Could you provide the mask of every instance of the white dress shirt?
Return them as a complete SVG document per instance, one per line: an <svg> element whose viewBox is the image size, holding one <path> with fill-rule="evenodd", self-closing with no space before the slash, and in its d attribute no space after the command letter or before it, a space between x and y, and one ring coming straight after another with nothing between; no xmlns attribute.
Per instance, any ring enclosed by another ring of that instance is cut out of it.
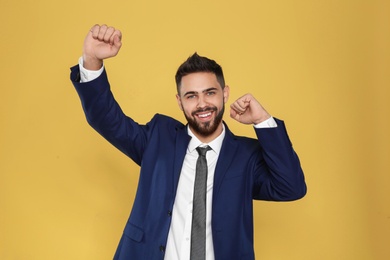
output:
<svg viewBox="0 0 390 260"><path fill-rule="evenodd" d="M190 260L192 218L193 192L194 187L196 162L199 156L196 150L197 146L204 146L208 145L213 149L207 152L206 156L208 168L207 184L206 215L206 260L214 260L214 251L211 226L211 217L212 205L213 185L215 169L225 134L225 128L223 125L223 131L218 137L211 142L207 144L202 143L187 127L188 133L192 138L188 146L184 160L177 188L175 200L172 213L172 218L166 246L165 260ZM81 56L79 62L81 83L91 81L100 76L104 69L104 65L100 70L95 71L87 70L83 67L83 60ZM276 122L272 116L270 118L254 126L256 128L262 128L277 127Z"/></svg>
<svg viewBox="0 0 390 260"><path fill-rule="evenodd" d="M206 260L214 260L214 252L211 227L211 217L212 195L215 168L225 134L225 129L223 126L223 132L215 139L211 142L207 144L202 143L187 127L188 133L192 138L188 146L181 171L172 213L172 220L169 232L166 248L165 259L170 260L190 260L192 218L193 196L196 162L199 156L196 150L197 146L210 146L211 150L206 153L207 164L208 168L206 195Z"/></svg>

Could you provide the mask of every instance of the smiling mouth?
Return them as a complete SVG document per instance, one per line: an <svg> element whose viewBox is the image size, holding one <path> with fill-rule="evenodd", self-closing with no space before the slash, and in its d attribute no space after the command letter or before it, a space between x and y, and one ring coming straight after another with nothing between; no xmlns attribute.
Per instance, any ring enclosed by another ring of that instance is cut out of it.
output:
<svg viewBox="0 0 390 260"><path fill-rule="evenodd" d="M201 118L206 118L211 116L212 112L208 112L208 113L201 114L197 114L198 117Z"/></svg>
<svg viewBox="0 0 390 260"><path fill-rule="evenodd" d="M201 113L196 113L195 115L198 119L199 122L206 123L210 122L212 119L212 117L213 111L207 111L209 112Z"/></svg>
<svg viewBox="0 0 390 260"><path fill-rule="evenodd" d="M213 114L216 110L216 108L206 108L206 109L195 111L193 114L193 116L195 116L200 119L200 120L205 121L209 120Z"/></svg>

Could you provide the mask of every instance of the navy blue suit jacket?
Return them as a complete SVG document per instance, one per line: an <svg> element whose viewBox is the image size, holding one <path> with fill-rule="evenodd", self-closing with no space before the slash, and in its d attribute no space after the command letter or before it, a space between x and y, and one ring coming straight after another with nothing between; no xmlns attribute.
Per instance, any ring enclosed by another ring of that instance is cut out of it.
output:
<svg viewBox="0 0 390 260"><path fill-rule="evenodd" d="M171 216L182 165L190 138L185 125L172 118L157 114L145 125L138 124L124 114L112 95L105 70L99 78L87 83L78 83L79 68L76 66L71 69L71 79L80 97L89 124L105 138L141 167L138 188L132 210L116 252L114 259L163 259L171 220ZM277 128L255 129L258 140L251 138L235 136L225 124L226 132L215 171L212 207L212 233L216 260L229 259L254 259L253 236L253 211L252 200L291 201L303 197L307 190L299 160L293 149L283 122L277 119Z"/></svg>

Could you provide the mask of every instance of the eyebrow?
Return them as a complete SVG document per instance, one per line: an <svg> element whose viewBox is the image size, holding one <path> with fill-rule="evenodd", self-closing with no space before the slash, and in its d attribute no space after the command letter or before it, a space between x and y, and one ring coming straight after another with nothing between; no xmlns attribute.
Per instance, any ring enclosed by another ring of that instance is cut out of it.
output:
<svg viewBox="0 0 390 260"><path fill-rule="evenodd" d="M194 91L190 91L186 92L183 96L194 95L198 94L198 92ZM214 90L219 90L215 87L211 87L213 88L209 88L207 89L202 91L202 93L204 93Z"/></svg>

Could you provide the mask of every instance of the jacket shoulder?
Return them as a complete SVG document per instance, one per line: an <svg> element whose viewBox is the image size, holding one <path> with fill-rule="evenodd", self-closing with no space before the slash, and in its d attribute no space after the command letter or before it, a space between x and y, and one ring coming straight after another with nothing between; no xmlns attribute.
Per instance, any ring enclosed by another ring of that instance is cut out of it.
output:
<svg viewBox="0 0 390 260"><path fill-rule="evenodd" d="M157 124L171 128L173 127L176 128L181 129L185 128L185 125L181 122L169 116L157 113L157 114L154 115L150 122L151 123Z"/></svg>

